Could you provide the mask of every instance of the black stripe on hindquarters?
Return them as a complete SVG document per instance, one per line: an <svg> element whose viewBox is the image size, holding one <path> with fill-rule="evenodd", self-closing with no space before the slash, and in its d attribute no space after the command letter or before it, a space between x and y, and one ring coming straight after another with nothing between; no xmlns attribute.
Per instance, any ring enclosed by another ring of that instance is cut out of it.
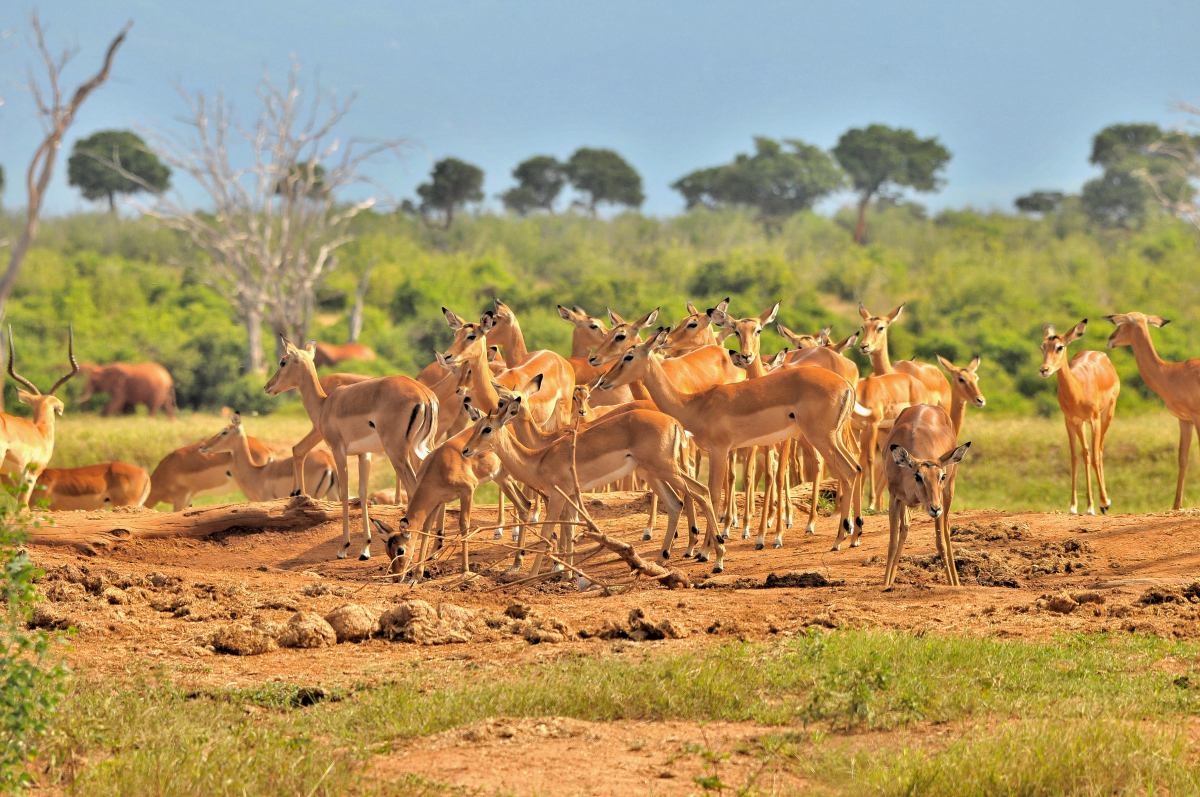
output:
<svg viewBox="0 0 1200 797"><path fill-rule="evenodd" d="M423 405L419 403L414 405L412 413L405 435L405 439L411 439L411 435L413 427L417 420L418 413Z"/></svg>

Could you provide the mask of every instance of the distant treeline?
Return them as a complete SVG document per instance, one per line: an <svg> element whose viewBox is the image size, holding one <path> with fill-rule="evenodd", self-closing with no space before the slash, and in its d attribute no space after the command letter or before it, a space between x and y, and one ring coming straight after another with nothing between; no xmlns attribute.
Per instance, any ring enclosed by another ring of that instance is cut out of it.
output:
<svg viewBox="0 0 1200 797"><path fill-rule="evenodd" d="M838 339L859 329L858 300L878 314L905 302L904 315L890 333L893 358L945 356L958 363L982 354L981 381L990 413L1056 412L1055 382L1038 377L1042 326L1091 319L1082 348L1102 348L1110 327L1100 315L1135 310L1161 315L1175 322L1154 334L1162 356L1175 360L1200 355L1200 252L1193 229L1178 221L1153 216L1138 231L1099 230L1069 203L1039 219L953 210L928 219L920 205L883 203L870 210L868 245L853 244L856 213L848 209L831 218L800 211L768 231L749 211L697 209L667 220L627 213L606 221L581 215L461 216L449 230L436 229L403 214L365 214L354 223L357 240L341 251L342 264L322 290L313 335L322 341L343 342L359 274L374 262L365 304L362 342L376 350L378 361L346 364L343 370L413 374L452 338L439 309L443 305L471 318L499 297L517 312L530 346L568 353L571 327L556 315L555 304L578 305L601 317L607 306L628 317L661 306L662 324L682 317L687 298L704 308L730 295L734 313L749 316L782 299L781 323L804 332L831 324ZM64 370L67 323L74 323L77 357L93 362L155 360L175 376L180 407L270 411L282 402L262 394L263 374L240 374L246 336L226 304L200 281L197 256L180 237L148 219L125 221L103 213L47 220L9 308L20 372L45 386ZM1141 382L1128 349L1109 352L1124 382L1123 410L1157 405L1159 401ZM78 379L65 387L68 411L76 410L82 384ZM767 353L785 345L771 330L762 343ZM16 407L13 381L5 380L5 401L10 412ZM10 234L16 220L0 216L0 237Z"/></svg>

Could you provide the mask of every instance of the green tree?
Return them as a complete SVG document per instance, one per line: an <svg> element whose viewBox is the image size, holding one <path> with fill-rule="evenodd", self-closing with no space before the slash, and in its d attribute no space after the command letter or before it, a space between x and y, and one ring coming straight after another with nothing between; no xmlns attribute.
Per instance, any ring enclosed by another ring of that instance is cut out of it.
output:
<svg viewBox="0 0 1200 797"><path fill-rule="evenodd" d="M553 214L553 205L568 180L564 165L552 156L534 156L522 162L513 170L512 175L517 181L518 185L500 195L505 207L521 215L525 215L536 210L545 210Z"/></svg>
<svg viewBox="0 0 1200 797"><path fill-rule="evenodd" d="M430 210L442 212L445 217L444 228L450 229L455 211L470 202L481 201L484 197L482 190L484 173L480 168L453 157L436 162L431 173L431 182L419 185L416 190L422 201L421 208L424 213Z"/></svg>
<svg viewBox="0 0 1200 797"><path fill-rule="evenodd" d="M318 163L314 166L307 162L293 164L286 177L276 182L275 195L282 195L289 194L294 197L311 197L318 198L323 197L327 189L325 182L326 171L324 166Z"/></svg>
<svg viewBox="0 0 1200 797"><path fill-rule="evenodd" d="M700 204L711 207L736 206L755 208L766 222L777 220L801 210L810 210L814 203L844 185L844 175L830 156L819 148L798 140L786 139L782 143L765 137L755 137L755 155L738 154L731 164L699 170L686 175L670 186L684 195L689 210Z"/></svg>
<svg viewBox="0 0 1200 797"><path fill-rule="evenodd" d="M1085 183L1081 193L1081 205L1089 220L1098 225L1111 228L1136 228L1142 225L1155 197L1147 178L1153 181L1164 198L1170 202L1189 201L1196 193L1187 179L1175 167L1176 161L1159 150L1164 146L1181 149L1196 145L1185 134L1162 131L1158 125L1149 123L1131 123L1108 126L1094 136L1090 162L1105 169L1103 175Z"/></svg>
<svg viewBox="0 0 1200 797"><path fill-rule="evenodd" d="M865 212L872 198L890 187L905 187L924 192L936 191L944 183L939 175L951 158L951 153L939 143L936 137L921 139L911 130L874 124L864 128L852 129L843 134L833 150L834 157L849 176L855 190L859 193L858 214L854 240L861 245L865 235Z"/></svg>
<svg viewBox="0 0 1200 797"><path fill-rule="evenodd" d="M1063 192L1053 191L1035 191L1027 195L1019 197L1014 201L1016 208L1023 213L1030 213L1045 214L1055 212L1061 207L1064 197Z"/></svg>
<svg viewBox="0 0 1200 797"><path fill-rule="evenodd" d="M170 187L171 169L149 150L141 137L131 131L107 130L98 132L76 142L68 162L68 184L80 188L84 198L94 201L107 197L111 212L115 212L115 195L134 193L147 190L160 193Z"/></svg>
<svg viewBox="0 0 1200 797"><path fill-rule="evenodd" d="M573 187L588 196L585 205L594 217L599 203L623 205L633 208L640 206L644 200L641 177L631 165L615 152L609 149L579 148L566 163L566 172Z"/></svg>

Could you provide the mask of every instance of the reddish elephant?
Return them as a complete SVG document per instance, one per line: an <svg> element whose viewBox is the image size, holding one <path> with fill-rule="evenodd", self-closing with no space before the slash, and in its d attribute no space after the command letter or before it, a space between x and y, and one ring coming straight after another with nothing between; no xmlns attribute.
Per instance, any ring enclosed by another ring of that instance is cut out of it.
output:
<svg viewBox="0 0 1200 797"><path fill-rule="evenodd" d="M144 404L153 418L161 407L172 421L176 416L175 394L172 378L165 368L155 363L133 364L114 363L103 366L84 364L79 369L87 374L87 382L80 402L86 402L94 392L110 393L111 398L101 414L107 416L135 411L137 405Z"/></svg>
<svg viewBox="0 0 1200 797"><path fill-rule="evenodd" d="M319 368L323 366L334 365L347 360L355 360L368 361L376 359L376 354L372 349L364 345L356 343L349 343L342 345L316 343L313 358L314 365Z"/></svg>

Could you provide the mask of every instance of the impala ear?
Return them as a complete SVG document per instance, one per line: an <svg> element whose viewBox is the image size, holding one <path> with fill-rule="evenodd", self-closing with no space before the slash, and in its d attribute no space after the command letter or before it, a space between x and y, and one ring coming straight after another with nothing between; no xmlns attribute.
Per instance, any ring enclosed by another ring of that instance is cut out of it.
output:
<svg viewBox="0 0 1200 797"><path fill-rule="evenodd" d="M539 373L527 382L523 391L524 395L528 397L534 395L540 391L543 385L544 373Z"/></svg>
<svg viewBox="0 0 1200 797"><path fill-rule="evenodd" d="M489 363L494 362L499 355L499 346L489 346L487 352L487 360Z"/></svg>
<svg viewBox="0 0 1200 797"><path fill-rule="evenodd" d="M940 463L942 467L947 467L951 465L957 464L963 460L972 442L967 442L944 455L940 459Z"/></svg>
<svg viewBox="0 0 1200 797"><path fill-rule="evenodd" d="M235 411L232 415L230 419L231 426L236 427L240 427L242 422L240 412Z"/></svg>
<svg viewBox="0 0 1200 797"><path fill-rule="evenodd" d="M471 403L469 401L465 401L462 408L465 410L472 421L477 421L484 417L483 413Z"/></svg>
<svg viewBox="0 0 1200 797"><path fill-rule="evenodd" d="M511 316L512 314L511 310L507 306L507 305L497 298L494 298L494 302L496 309L497 314L503 313L507 314Z"/></svg>
<svg viewBox="0 0 1200 797"><path fill-rule="evenodd" d="M1074 326L1063 338L1065 343L1070 343L1082 338L1087 326L1087 319L1084 319Z"/></svg>
<svg viewBox="0 0 1200 797"><path fill-rule="evenodd" d="M1118 326L1125 322L1127 318L1127 314L1111 314L1102 316L1102 319L1110 322Z"/></svg>
<svg viewBox="0 0 1200 797"><path fill-rule="evenodd" d="M315 355L316 345L316 340L310 340L305 344L304 351L311 357Z"/></svg>
<svg viewBox="0 0 1200 797"><path fill-rule="evenodd" d="M759 318L760 324L764 326L772 322L776 317L781 305L781 301L777 301L772 307L760 314Z"/></svg>
<svg viewBox="0 0 1200 797"><path fill-rule="evenodd" d="M901 304L891 313L887 316L889 323L896 321L899 318L904 307L904 304Z"/></svg>
<svg viewBox="0 0 1200 797"><path fill-rule="evenodd" d="M1051 337L1055 335L1055 328L1052 323L1048 323L1044 326L1043 331L1044 339Z"/></svg>
<svg viewBox="0 0 1200 797"><path fill-rule="evenodd" d="M948 360L939 354L935 354L936 358L943 369L952 374L956 371L955 366Z"/></svg>
<svg viewBox="0 0 1200 797"><path fill-rule="evenodd" d="M785 360L788 353L789 353L790 349L785 347L784 349L778 352L771 360L768 365L768 369L774 369L782 365Z"/></svg>
<svg viewBox="0 0 1200 797"><path fill-rule="evenodd" d="M450 362L447 357L440 352L435 351L435 359L437 363L441 366L445 368L450 368L451 366Z"/></svg>
<svg viewBox="0 0 1200 797"><path fill-rule="evenodd" d="M818 334L817 338L823 340L825 345L829 343L832 330L832 326L828 326L821 329Z"/></svg>
<svg viewBox="0 0 1200 797"><path fill-rule="evenodd" d="M1148 324L1160 328L1170 323L1170 320L1163 319L1162 317L1155 315L1153 316L1147 316L1146 320Z"/></svg>
<svg viewBox="0 0 1200 797"><path fill-rule="evenodd" d="M610 309L606 307L606 312L610 321L613 325L624 324L624 320L616 313Z"/></svg>
<svg viewBox="0 0 1200 797"><path fill-rule="evenodd" d="M655 321L659 313L659 308L656 309L648 313L633 324L634 328L639 331L640 331L646 328Z"/></svg>
<svg viewBox="0 0 1200 797"><path fill-rule="evenodd" d="M727 298L718 303L715 307L710 308L706 311L708 316L712 319L713 323L719 323L718 318L723 318L727 315L727 310L730 299L727 296Z"/></svg>
<svg viewBox="0 0 1200 797"><path fill-rule="evenodd" d="M34 397L34 395L28 392L18 388L17 392L18 400L22 403L29 405L31 405Z"/></svg>
<svg viewBox="0 0 1200 797"><path fill-rule="evenodd" d="M660 326L649 339L647 343L647 350L654 351L664 346L667 340L669 330Z"/></svg>
<svg viewBox="0 0 1200 797"><path fill-rule="evenodd" d="M557 305L557 310L560 317L569 322L575 323L578 319L573 311L561 305Z"/></svg>
<svg viewBox="0 0 1200 797"><path fill-rule="evenodd" d="M441 310L451 328L456 330L464 326L466 322L456 314L442 306Z"/></svg>
<svg viewBox="0 0 1200 797"><path fill-rule="evenodd" d="M899 466L911 469L915 469L915 463L906 449L899 445L891 445L890 451L894 461Z"/></svg>
<svg viewBox="0 0 1200 797"><path fill-rule="evenodd" d="M781 323L777 323L776 326L777 334L791 344L795 345L796 334Z"/></svg>
<svg viewBox="0 0 1200 797"><path fill-rule="evenodd" d="M858 305L858 311L860 315L864 320L868 320L871 318L870 314L867 310L861 301Z"/></svg>
<svg viewBox="0 0 1200 797"><path fill-rule="evenodd" d="M859 333L856 332L839 343L832 344L828 344L828 347L836 353L841 354L855 345L859 337Z"/></svg>
<svg viewBox="0 0 1200 797"><path fill-rule="evenodd" d="M484 312L481 316L480 321L480 325L481 329L485 335L497 325L497 317L495 313L489 310Z"/></svg>
<svg viewBox="0 0 1200 797"><path fill-rule="evenodd" d="M699 315L700 311L697 309L690 299L686 301L686 308L690 316L691 315Z"/></svg>

